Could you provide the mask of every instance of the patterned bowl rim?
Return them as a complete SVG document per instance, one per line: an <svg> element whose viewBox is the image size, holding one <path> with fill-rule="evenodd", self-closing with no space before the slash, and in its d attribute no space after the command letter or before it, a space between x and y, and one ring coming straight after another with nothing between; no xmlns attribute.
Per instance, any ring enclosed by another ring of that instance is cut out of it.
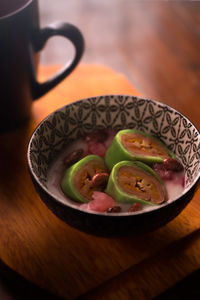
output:
<svg viewBox="0 0 200 300"><path fill-rule="evenodd" d="M124 216L131 216L150 213L153 211L157 211L175 202L181 198L189 192L200 179L200 166L197 173L197 174L192 183L179 197L170 202L163 203L162 205L156 207L152 210L142 211L137 211L133 213L127 212L107 214L108 213L103 212L87 211L80 208L76 205L62 200L49 190L38 178L33 169L30 157L31 155L31 145L32 141L36 135L38 130L41 126L43 124L55 114L55 113L65 109L65 108L82 102L88 100L94 100L101 97L103 98L108 97L133 97L139 100L152 101L156 105L161 105L162 107L166 107L173 111L173 112L177 113L190 123L197 132L199 137L200 132L192 122L185 116L177 110L170 106L159 101L150 98L131 95L123 94L107 94L103 95L99 95L91 97L87 97L82 99L76 100L68 104L62 106L55 110L44 118L37 126L34 130L31 136L28 144L27 155L28 167L29 171L37 183L50 197L54 199L54 201L59 203L64 206L69 207L73 209L78 210L86 214L100 215L109 217Z"/></svg>

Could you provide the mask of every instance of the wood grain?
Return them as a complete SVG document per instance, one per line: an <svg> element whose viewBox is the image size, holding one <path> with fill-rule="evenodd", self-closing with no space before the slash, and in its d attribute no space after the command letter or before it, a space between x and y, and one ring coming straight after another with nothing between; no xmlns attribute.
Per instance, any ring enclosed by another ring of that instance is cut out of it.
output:
<svg viewBox="0 0 200 300"><path fill-rule="evenodd" d="M57 108L75 100L102 94L134 94L156 99L172 106L184 114L200 129L200 87L199 83L200 71L200 17L200 5L196 2L145 2L122 0L100 1L97 6L92 0L69 0L67 10L65 1L59 1L59 7L55 1L48 0L40 3L49 12L43 15L47 21L65 19L82 29L86 42L86 48L82 63L69 77L51 92L33 104L32 120L27 126L10 133L0 135L0 257L7 265L32 282L66 299L78 298L83 299L152 299L168 289L200 267L200 186L197 190L191 202L177 218L159 230L142 236L119 239L106 239L87 235L76 230L63 223L48 210L36 193L29 176L26 160L26 152L29 138L34 129L43 118ZM57 70L59 66L41 66L38 78L42 81ZM58 55L51 48L46 63L51 64ZM59 53L59 63L65 61L66 53L61 49ZM50 2L54 3L51 10Z"/></svg>
<svg viewBox="0 0 200 300"><path fill-rule="evenodd" d="M149 259L144 260L143 262L130 268L118 276L114 277L103 285L91 291L79 298L85 300L96 299L98 300L104 298L109 300L124 299L153 299L167 289L173 286L188 275L189 268L191 272L195 271L200 262L199 258L200 244L200 230L198 229L188 236L180 240L178 244L174 243L171 244L163 250L156 253Z"/></svg>
<svg viewBox="0 0 200 300"><path fill-rule="evenodd" d="M199 82L200 74L200 25L199 21L200 17L200 1L143 1L121 0L99 1L87 0L83 1L75 0L60 1L58 7L53 0L47 0L40 3L41 11L41 23L43 26L57 19L61 19L76 25L81 29L85 38L85 52L81 63L99 63L109 67L125 75L134 86L146 97L152 98L168 104L178 110L189 118L195 124L197 128L200 128L198 109L196 110L196 105L200 100L200 86ZM47 64L56 62L64 63L69 56L67 44L60 44L58 39L55 44L53 40L42 57L42 62Z"/></svg>
<svg viewBox="0 0 200 300"><path fill-rule="evenodd" d="M124 77L124 76L102 66L82 65L77 68L75 72L59 86L56 90L34 104L33 111L33 118L27 127L8 134L1 135L1 141L0 160L1 164L0 173L0 229L1 233L0 248L0 257L7 265L32 282L51 292L68 299L76 298L102 285L106 287L115 278L126 281L127 274L138 271L138 275L134 285L127 286L127 292L132 290L137 293L137 284L142 285L144 290L148 292L148 284L144 285L142 278L139 274L139 269L143 270L147 262L157 271L157 276L154 280L162 273L165 266L165 257L169 246L174 243L178 243L183 239L191 235L200 228L199 207L199 189L191 202L187 207L176 219L157 231L138 237L132 237L120 239L109 239L90 236L71 228L56 217L48 210L34 190L27 168L26 159L27 144L33 129L40 120L56 108L76 99L98 94L113 93L139 94ZM200 264L198 255L195 260L190 262L181 273L177 264L176 278L160 284L160 292L198 267ZM41 71L41 79L55 70L55 67L44 67ZM118 292L125 295L124 287ZM159 263L156 263L156 257L159 252ZM80 85L77 91L77 81ZM157 293L152 289L152 295ZM108 292L112 295L112 289Z"/></svg>

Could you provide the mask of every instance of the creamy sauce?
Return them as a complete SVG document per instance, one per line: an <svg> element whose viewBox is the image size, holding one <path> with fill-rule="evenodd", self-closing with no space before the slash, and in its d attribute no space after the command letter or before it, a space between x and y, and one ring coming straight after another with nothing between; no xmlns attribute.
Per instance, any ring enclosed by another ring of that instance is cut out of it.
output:
<svg viewBox="0 0 200 300"><path fill-rule="evenodd" d="M63 192L60 184L63 176L66 169L63 162L65 157L74 150L80 148L82 148L85 152L87 147L85 142L81 140L79 140L70 144L67 148L63 150L60 154L53 162L50 167L48 171L47 178L47 187L51 192L53 194L57 197L55 198L62 199L65 203L69 202L78 206L81 204L77 202L70 199Z"/></svg>
<svg viewBox="0 0 200 300"><path fill-rule="evenodd" d="M60 185L63 175L66 169L63 162L65 157L70 153L75 150L81 148L83 149L86 154L87 150L87 145L85 141L80 139L72 143L65 149L60 154L54 161L50 167L48 171L47 178L47 187L55 197L62 200L63 202L70 203L79 207L81 203L72 200L67 197L63 192ZM173 180L164 180L168 196L167 204L168 203L174 200L182 194L184 190L184 176L183 172L178 172L180 173L175 173ZM158 206L147 205L143 205L142 211L147 211L152 210L158 207ZM118 203L115 205L120 205L123 212L127 212L131 204L124 204ZM106 142L106 146L109 146L110 140Z"/></svg>

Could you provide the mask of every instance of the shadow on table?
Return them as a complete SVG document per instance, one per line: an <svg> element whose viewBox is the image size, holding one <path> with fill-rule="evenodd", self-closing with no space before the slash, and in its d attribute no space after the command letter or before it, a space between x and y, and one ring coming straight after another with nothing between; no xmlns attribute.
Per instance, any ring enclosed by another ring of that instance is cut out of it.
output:
<svg viewBox="0 0 200 300"><path fill-rule="evenodd" d="M29 282L24 278L12 270L1 261L0 262L0 299L3 300L39 300L37 299L46 300L44 299L53 300L61 300L64 298L57 297ZM167 300L192 299L190 300L196 299L200 299L200 284L199 286L200 278L200 269L199 269L183 280L174 287L170 288L168 291L153 299L154 300ZM123 300L129 300L128 298Z"/></svg>
<svg viewBox="0 0 200 300"><path fill-rule="evenodd" d="M188 299L193 300L200 299L200 269L194 272L189 276L184 279L175 286L171 288L170 289L154 299L155 300L177 300Z"/></svg>
<svg viewBox="0 0 200 300"><path fill-rule="evenodd" d="M44 300L46 299L51 300L61 300L64 298L57 297L29 282L24 278L12 270L7 266L0 260L0 300L40 300L38 299Z"/></svg>

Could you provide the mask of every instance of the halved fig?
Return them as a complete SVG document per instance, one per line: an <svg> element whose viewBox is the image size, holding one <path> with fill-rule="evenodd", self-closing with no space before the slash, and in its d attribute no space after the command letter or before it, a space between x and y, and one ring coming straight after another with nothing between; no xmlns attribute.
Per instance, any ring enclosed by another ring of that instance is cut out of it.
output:
<svg viewBox="0 0 200 300"><path fill-rule="evenodd" d="M92 195L94 191L102 191L105 187L105 181L108 180L108 176L107 169L104 163L103 159L96 155L88 155L82 159L66 170L66 171L61 182L61 187L64 193L72 199L81 202L87 202L92 200ZM101 180L97 180L98 178L98 173Z"/></svg>
<svg viewBox="0 0 200 300"><path fill-rule="evenodd" d="M175 155L160 141L154 137L143 132L136 130L129 129L125 129L118 132L114 138L111 144L106 153L105 158L106 164L110 170L117 163L121 161L126 160L135 161L133 160L141 161L148 164L155 163L161 163L165 159L170 157L175 158Z"/></svg>
<svg viewBox="0 0 200 300"><path fill-rule="evenodd" d="M167 193L164 184L158 175L147 165L141 162L137 161L133 162L129 161L121 161L114 166L111 172L107 186L105 192L115 199L116 202L131 203L140 203L153 205L157 205L162 203L167 200Z"/></svg>

